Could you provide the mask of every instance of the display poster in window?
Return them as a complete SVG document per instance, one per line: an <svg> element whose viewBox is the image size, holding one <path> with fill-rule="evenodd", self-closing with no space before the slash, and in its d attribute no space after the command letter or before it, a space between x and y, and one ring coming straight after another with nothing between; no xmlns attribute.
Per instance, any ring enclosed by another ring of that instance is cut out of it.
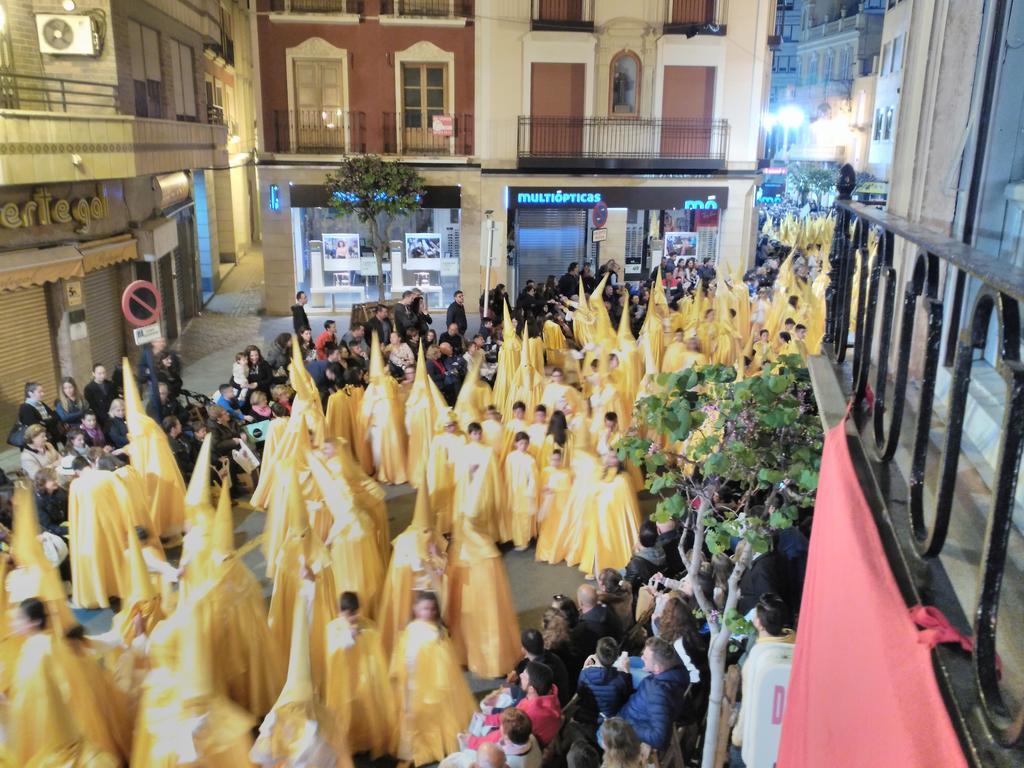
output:
<svg viewBox="0 0 1024 768"><path fill-rule="evenodd" d="M325 272L352 272L360 269L360 238L358 234L325 233L322 237L323 251L323 267Z"/></svg>
<svg viewBox="0 0 1024 768"><path fill-rule="evenodd" d="M417 270L440 271L441 267L441 235L434 233L405 234L406 269Z"/></svg>
<svg viewBox="0 0 1024 768"><path fill-rule="evenodd" d="M698 234L695 232L666 232L664 238L665 256L677 260L680 258L697 257Z"/></svg>
<svg viewBox="0 0 1024 768"><path fill-rule="evenodd" d="M442 277L459 277L460 271L458 258L442 258L440 261L440 273Z"/></svg>

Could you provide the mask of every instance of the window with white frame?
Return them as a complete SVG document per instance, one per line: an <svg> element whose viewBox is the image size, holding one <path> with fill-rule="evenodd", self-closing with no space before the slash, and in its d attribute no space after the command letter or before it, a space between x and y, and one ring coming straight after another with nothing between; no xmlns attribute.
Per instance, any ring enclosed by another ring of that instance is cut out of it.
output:
<svg viewBox="0 0 1024 768"><path fill-rule="evenodd" d="M192 48L173 39L169 39L170 44L173 85L174 106L177 119L187 121L196 121L197 115L194 64L194 52Z"/></svg>
<svg viewBox="0 0 1024 768"><path fill-rule="evenodd" d="M141 117L162 118L162 79L160 61L160 43L158 33L153 29L129 20L128 26L129 53L134 91L135 114Z"/></svg>
<svg viewBox="0 0 1024 768"><path fill-rule="evenodd" d="M883 140L891 140L893 135L894 107L891 106L886 109L883 132Z"/></svg>
<svg viewBox="0 0 1024 768"><path fill-rule="evenodd" d="M898 72L902 69L905 38L905 34L901 34L893 39L893 52L890 73Z"/></svg>
<svg viewBox="0 0 1024 768"><path fill-rule="evenodd" d="M876 109L874 117L874 122L872 136L875 141L881 140L882 136L883 123L884 117L882 109Z"/></svg>
<svg viewBox="0 0 1024 768"><path fill-rule="evenodd" d="M888 73L891 66L891 60L892 49L891 42L888 42L883 45L879 73L880 75L884 75Z"/></svg>

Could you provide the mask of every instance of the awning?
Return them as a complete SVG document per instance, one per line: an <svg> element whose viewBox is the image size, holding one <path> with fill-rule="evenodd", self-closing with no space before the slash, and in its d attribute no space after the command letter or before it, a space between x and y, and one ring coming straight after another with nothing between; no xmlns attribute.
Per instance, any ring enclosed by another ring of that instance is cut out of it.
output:
<svg viewBox="0 0 1024 768"><path fill-rule="evenodd" d="M83 277L85 273L82 254L75 246L63 245L50 248L22 250L0 254L0 293L7 292L64 279Z"/></svg>
<svg viewBox="0 0 1024 768"><path fill-rule="evenodd" d="M137 241L129 235L123 235L118 237L81 244L79 248L84 265L84 272L87 273L103 269L116 264L138 258Z"/></svg>

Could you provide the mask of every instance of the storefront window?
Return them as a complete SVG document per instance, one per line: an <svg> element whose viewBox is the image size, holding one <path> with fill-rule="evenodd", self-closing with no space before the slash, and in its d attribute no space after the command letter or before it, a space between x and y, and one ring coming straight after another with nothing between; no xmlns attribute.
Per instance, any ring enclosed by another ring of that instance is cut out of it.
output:
<svg viewBox="0 0 1024 768"><path fill-rule="evenodd" d="M710 257L717 263L719 255L718 243L719 237L719 209L703 210L671 209L663 211L662 218L664 230L664 255L675 262L684 261L692 257L699 263Z"/></svg>
<svg viewBox="0 0 1024 768"><path fill-rule="evenodd" d="M312 305L336 308L349 308L356 304L376 301L379 295L376 263L367 227L353 215L342 215L329 208L318 207L297 209L303 258L297 262L297 288L310 293ZM460 209L420 209L394 218L387 230L389 249L383 265L385 300L398 299L405 290L417 288L423 292L431 309L442 309L452 301L459 286L460 246Z"/></svg>

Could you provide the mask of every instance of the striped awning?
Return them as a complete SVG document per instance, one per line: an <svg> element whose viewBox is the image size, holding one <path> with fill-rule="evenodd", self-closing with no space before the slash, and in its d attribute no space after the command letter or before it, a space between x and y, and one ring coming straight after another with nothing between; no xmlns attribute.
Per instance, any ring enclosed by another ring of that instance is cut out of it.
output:
<svg viewBox="0 0 1024 768"><path fill-rule="evenodd" d="M6 292L71 278L83 277L85 273L82 254L74 245L63 245L50 248L27 249L0 254L0 292Z"/></svg>
<svg viewBox="0 0 1024 768"><path fill-rule="evenodd" d="M131 235L123 235L118 237L82 244L77 247L80 250L86 273L93 272L126 261L137 259L137 241Z"/></svg>

